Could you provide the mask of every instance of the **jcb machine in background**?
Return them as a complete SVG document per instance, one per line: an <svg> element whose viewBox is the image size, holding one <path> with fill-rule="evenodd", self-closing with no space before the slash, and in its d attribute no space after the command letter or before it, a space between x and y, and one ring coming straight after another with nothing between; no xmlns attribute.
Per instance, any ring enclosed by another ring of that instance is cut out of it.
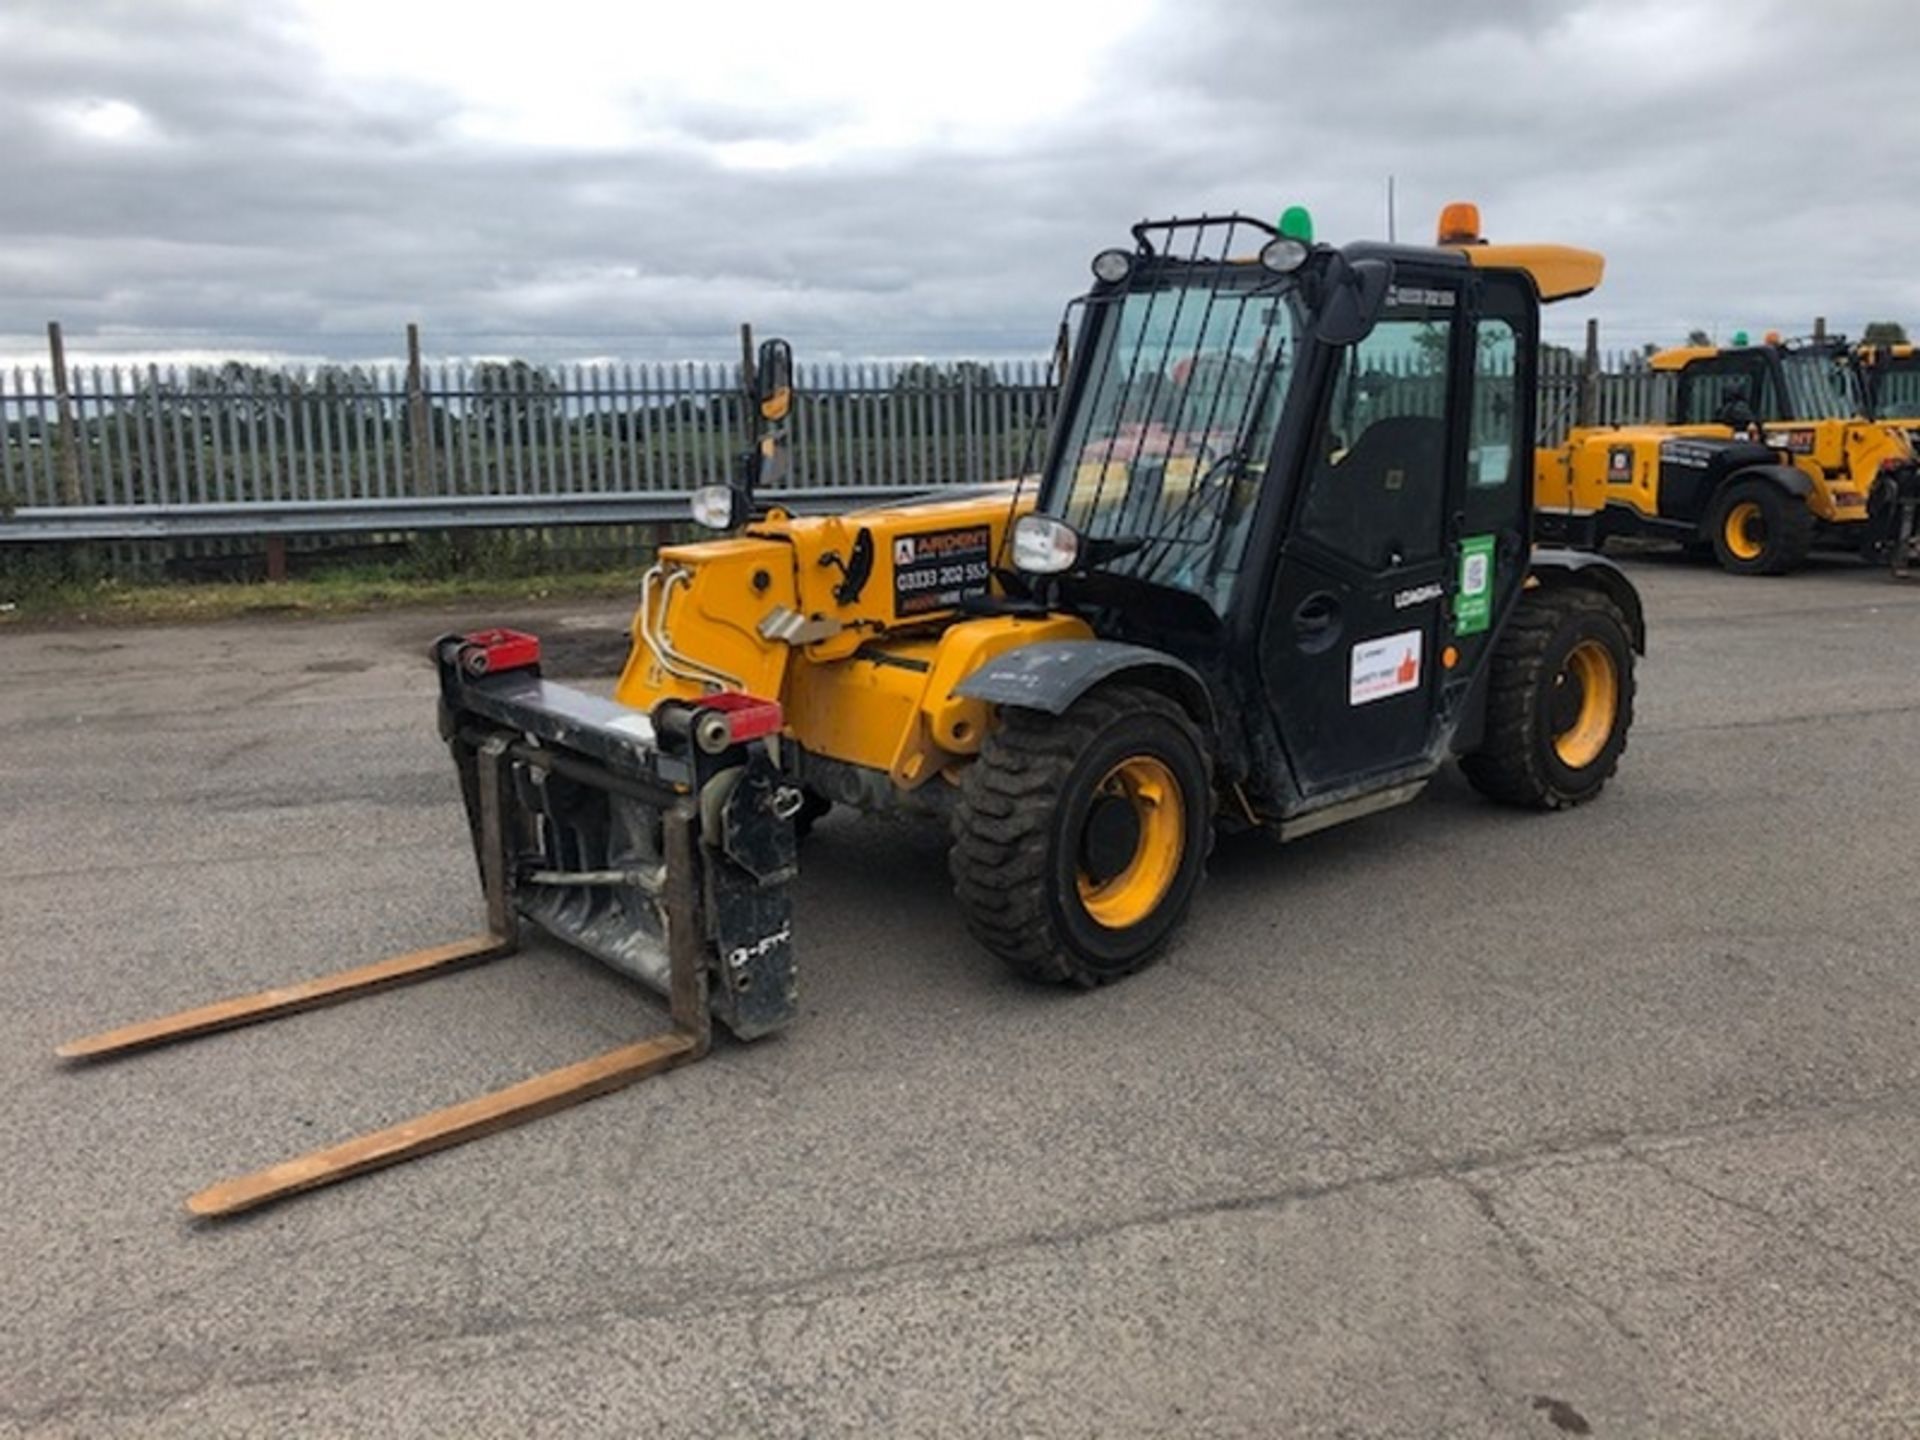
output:
<svg viewBox="0 0 1920 1440"><path fill-rule="evenodd" d="M1911 435L1920 430L1920 348L1906 342L1891 343L1863 343L1856 345L1851 353L1853 366L1858 377L1868 414L1882 423L1899 426Z"/></svg>
<svg viewBox="0 0 1920 1440"><path fill-rule="evenodd" d="M1575 429L1565 445L1538 456L1542 533L1594 545L1613 535L1652 535L1711 550L1723 568L1735 573L1777 575L1799 568L1815 544L1850 550L1901 571L1913 549L1912 532L1901 533L1899 500L1917 488L1913 446L1905 430L1873 421L1843 341L1785 342L1771 336L1764 344L1671 349L1651 356L1652 368L1675 375L1674 408L1667 424Z"/></svg>
<svg viewBox="0 0 1920 1440"><path fill-rule="evenodd" d="M1861 344L1852 351L1852 361L1861 386L1869 415L1886 427L1901 430L1920 452L1920 351L1910 343ZM1894 505L1892 565L1895 575L1906 577L1920 558L1920 476L1910 471L1882 489L1876 500Z"/></svg>
<svg viewBox="0 0 1920 1440"><path fill-rule="evenodd" d="M254 1018L503 950L530 923L667 993L678 1026L669 1035L203 1193L193 1208L223 1214L533 1115L701 1053L710 1015L743 1038L765 1034L794 1015L798 945L788 910L798 826L830 804L921 812L951 826L953 891L972 934L1023 976L1094 987L1145 967L1169 940L1196 892L1216 827L1259 828L1287 840L1408 801L1455 755L1476 787L1504 803L1559 810L1599 794L1625 748L1645 627L1633 585L1596 555L1530 549L1538 307L1596 285L1602 258L1569 247L1484 245L1470 206L1453 213L1446 246L1313 245L1307 232L1233 216L1141 223L1128 246L1097 255L1048 449L1030 480L815 519L763 504L752 481L782 467L789 357L774 341L759 364L766 439L738 482L697 496L696 516L727 535L665 549L643 579L630 659L611 702L543 680L533 638L492 631L439 646L443 731L457 763L489 901L490 932L473 943L85 1041L71 1052L97 1054Z"/></svg>

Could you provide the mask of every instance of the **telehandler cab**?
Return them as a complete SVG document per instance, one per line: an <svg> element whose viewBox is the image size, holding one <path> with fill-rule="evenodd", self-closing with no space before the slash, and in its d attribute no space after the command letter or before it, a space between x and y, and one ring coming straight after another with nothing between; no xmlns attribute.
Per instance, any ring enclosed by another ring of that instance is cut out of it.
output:
<svg viewBox="0 0 1920 1440"><path fill-rule="evenodd" d="M1908 429L1874 421L1846 345L1838 339L1788 342L1771 333L1758 345L1737 334L1733 347L1686 346L1655 353L1649 365L1675 377L1673 409L1667 424L1575 429L1561 448L1541 452L1537 470L1543 535L1595 546L1614 534L1664 537L1713 554L1724 569L1737 574L1779 575L1799 568L1817 543L1851 550L1903 573L1914 547L1912 530L1901 531L1902 499L1920 493L1920 478Z"/></svg>
<svg viewBox="0 0 1920 1440"><path fill-rule="evenodd" d="M1883 423L1899 425L1911 435L1920 429L1920 349L1905 341L1892 343L1863 342L1854 347L1851 358L1863 392L1868 415Z"/></svg>
<svg viewBox="0 0 1920 1440"><path fill-rule="evenodd" d="M1853 366L1860 379L1868 414L1885 426L1902 431L1920 453L1920 352L1909 342L1886 344L1862 343L1852 351ZM1895 576L1906 577L1920 558L1920 474L1908 472L1881 486L1869 503L1893 506L1891 561Z"/></svg>
<svg viewBox="0 0 1920 1440"><path fill-rule="evenodd" d="M795 945L788 904L800 828L829 804L923 812L951 825L953 890L972 933L1022 975L1090 987L1139 971L1164 947L1195 895L1216 827L1264 829L1285 840L1408 801L1455 755L1474 786L1500 802L1551 810L1591 800L1614 772L1627 739L1645 622L1634 586L1598 555L1530 548L1538 307L1597 285L1602 257L1568 247L1483 244L1471 206L1450 209L1447 245L1315 245L1297 220L1283 229L1235 215L1139 224L1127 245L1097 255L1043 463L1027 479L830 516L789 515L757 482L784 472L791 358L781 341L762 347L757 384L766 432L736 480L695 496L697 517L728 534L665 548L643 578L631 654L612 701L543 680L536 639L504 630L448 638L437 647L442 729L457 764L488 902L489 933L473 941L78 1042L63 1053L100 1055L261 1018L505 951L529 923L666 992L676 1027L667 1035L206 1191L188 1203L199 1214L225 1214L526 1118L702 1054L711 1015L742 1038L771 1032L795 1014Z"/></svg>

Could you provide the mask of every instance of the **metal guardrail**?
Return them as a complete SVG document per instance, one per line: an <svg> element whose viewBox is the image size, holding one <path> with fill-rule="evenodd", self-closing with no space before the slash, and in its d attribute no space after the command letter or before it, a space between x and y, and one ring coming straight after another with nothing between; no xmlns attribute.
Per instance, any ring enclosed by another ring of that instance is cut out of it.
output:
<svg viewBox="0 0 1920 1440"><path fill-rule="evenodd" d="M18 509L0 516L0 542L72 542L369 533L690 522L687 491L651 491L639 493L528 495L150 505L43 506ZM850 505L887 503L929 493L928 485L908 486L846 486L765 492L759 499L801 514L843 510Z"/></svg>

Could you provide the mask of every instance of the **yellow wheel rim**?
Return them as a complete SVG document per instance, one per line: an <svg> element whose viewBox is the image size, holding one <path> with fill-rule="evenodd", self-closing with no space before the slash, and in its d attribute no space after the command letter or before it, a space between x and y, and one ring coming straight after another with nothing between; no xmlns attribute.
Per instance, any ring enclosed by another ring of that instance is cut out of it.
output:
<svg viewBox="0 0 1920 1440"><path fill-rule="evenodd" d="M1757 560L1763 555L1765 547L1765 530L1764 515L1759 504L1753 501L1743 501L1730 507L1723 522L1723 539L1727 551L1736 558L1743 561Z"/></svg>
<svg viewBox="0 0 1920 1440"><path fill-rule="evenodd" d="M1597 639L1581 640L1569 654L1556 683L1556 689L1564 694L1568 687L1576 687L1578 700L1571 720L1554 736L1554 749L1561 762L1573 769L1581 769L1595 762L1604 750L1614 730L1619 702L1619 675L1612 652Z"/></svg>
<svg viewBox="0 0 1920 1440"><path fill-rule="evenodd" d="M1082 861L1076 878L1082 907L1095 922L1109 929L1124 929L1142 922L1154 912L1170 891L1179 870L1185 843L1184 803L1178 781L1164 762L1149 756L1136 756L1118 763L1101 780L1095 795L1124 800L1131 810L1138 836L1131 857L1118 872L1102 880L1088 873Z"/></svg>

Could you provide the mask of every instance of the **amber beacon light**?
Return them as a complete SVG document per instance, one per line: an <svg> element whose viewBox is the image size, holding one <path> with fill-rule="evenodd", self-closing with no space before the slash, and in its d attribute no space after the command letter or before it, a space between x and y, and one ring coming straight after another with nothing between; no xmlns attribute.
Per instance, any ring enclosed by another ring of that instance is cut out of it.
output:
<svg viewBox="0 0 1920 1440"><path fill-rule="evenodd" d="M1478 206L1471 202L1451 202L1444 207L1439 218L1437 244L1444 245L1478 244L1484 243Z"/></svg>

